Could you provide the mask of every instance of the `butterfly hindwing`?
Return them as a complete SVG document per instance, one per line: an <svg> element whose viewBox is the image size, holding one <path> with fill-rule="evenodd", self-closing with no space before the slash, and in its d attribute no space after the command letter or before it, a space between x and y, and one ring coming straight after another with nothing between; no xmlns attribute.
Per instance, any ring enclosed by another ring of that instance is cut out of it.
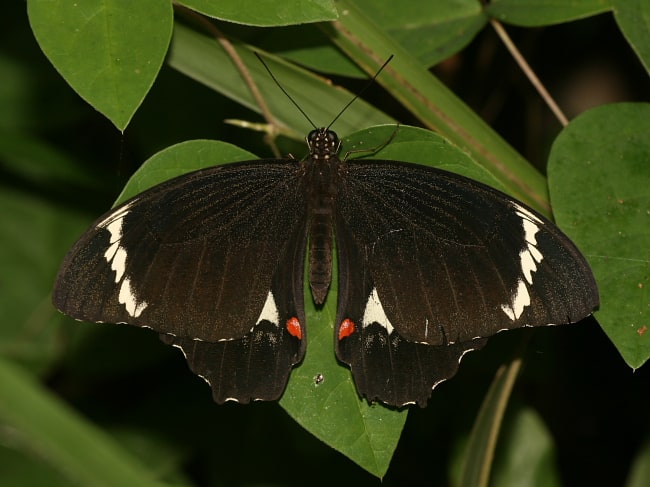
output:
<svg viewBox="0 0 650 487"><path fill-rule="evenodd" d="M576 322L589 315L598 304L598 293L589 267L574 245L553 225L535 212L497 191L463 177L426 167L390 161L352 161L346 163L337 198L337 240L341 279L337 328L345 318L355 319L359 335L337 340L339 358L352 366L355 382L370 384L364 393L370 400L377 397L395 406L414 401L424 405L434 384L454 374L458 361L466 351L480 347L484 342L476 338L490 336L503 329ZM409 373L396 374L393 364L384 381L369 382L367 368L380 348L385 356L383 361L399 362L399 367L429 381L426 386L415 386L411 397L407 394L395 402L384 400L395 392L390 379L392 373L403 384ZM426 372L429 362L441 364L434 372ZM376 344L390 341L392 335L395 343L387 348ZM365 318L370 310L379 320Z"/></svg>
<svg viewBox="0 0 650 487"><path fill-rule="evenodd" d="M455 375L461 358L467 351L480 349L488 339L478 339L456 344L433 346L404 339L385 313L366 261L359 253L357 244L344 225L337 225L337 251L339 266L339 295L335 336L335 345L337 358L350 366L358 392L370 401L379 400L387 404L400 407L413 402L425 406L434 385ZM353 326L355 330L346 330L345 325Z"/></svg>

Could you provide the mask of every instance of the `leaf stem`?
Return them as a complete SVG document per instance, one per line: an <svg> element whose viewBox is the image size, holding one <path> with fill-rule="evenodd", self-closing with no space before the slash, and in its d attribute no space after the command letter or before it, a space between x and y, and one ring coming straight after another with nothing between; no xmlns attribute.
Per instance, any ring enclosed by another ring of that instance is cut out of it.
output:
<svg viewBox="0 0 650 487"><path fill-rule="evenodd" d="M498 20L490 19L490 23L519 66L561 124L565 126L569 123L567 118L542 83L515 45L503 26Z"/></svg>

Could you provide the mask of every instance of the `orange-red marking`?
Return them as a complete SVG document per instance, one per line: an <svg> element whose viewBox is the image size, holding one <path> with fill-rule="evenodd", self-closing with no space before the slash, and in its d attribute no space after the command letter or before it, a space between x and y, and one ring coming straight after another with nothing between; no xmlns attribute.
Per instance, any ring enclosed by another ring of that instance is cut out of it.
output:
<svg viewBox="0 0 650 487"><path fill-rule="evenodd" d="M286 324L286 328L290 335L294 336L300 340L302 340L302 332L299 321L297 317L292 317L287 320Z"/></svg>
<svg viewBox="0 0 650 487"><path fill-rule="evenodd" d="M355 331L355 325L353 321L347 318L342 321L339 330L338 339L341 340L352 335Z"/></svg>

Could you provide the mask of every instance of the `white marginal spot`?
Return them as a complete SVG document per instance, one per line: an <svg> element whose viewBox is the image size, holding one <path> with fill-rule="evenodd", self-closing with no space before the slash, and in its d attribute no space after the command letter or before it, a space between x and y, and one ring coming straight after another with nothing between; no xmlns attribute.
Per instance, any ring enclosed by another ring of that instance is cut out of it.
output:
<svg viewBox="0 0 650 487"><path fill-rule="evenodd" d="M259 324L263 320L269 321L277 327L280 327L279 320L279 312L273 295L271 291L269 291L265 302L262 310L255 324Z"/></svg>
<svg viewBox="0 0 650 487"><path fill-rule="evenodd" d="M532 285L533 277L533 273L537 271L537 265L543 260L543 256L537 247L537 241L536 236L540 229L541 220L527 209L517 204L514 204L517 215L521 217L526 245L519 253L520 266L523 278L518 279L517 286L509 303L502 305L501 308L508 317L513 321L517 320L522 314L526 306L531 304L530 296L528 290L528 285Z"/></svg>
<svg viewBox="0 0 650 487"><path fill-rule="evenodd" d="M369 326L373 323L377 323L386 329L388 335L390 336L394 329L387 316L379 299L376 288L374 288L368 298L364 311L362 322L363 327Z"/></svg>
<svg viewBox="0 0 650 487"><path fill-rule="evenodd" d="M133 200L114 213L110 214L106 219L97 224L97 228L104 228L110 233L109 246L104 254L105 260L109 263L111 268L115 273L114 281L117 285L121 281L118 297L118 302L124 305L127 312L130 316L138 318L148 305L148 303L138 299L131 285L130 279L125 276L128 257L128 253L126 248L120 245L121 240L123 236L123 229L124 219L129 213L131 206L138 200Z"/></svg>

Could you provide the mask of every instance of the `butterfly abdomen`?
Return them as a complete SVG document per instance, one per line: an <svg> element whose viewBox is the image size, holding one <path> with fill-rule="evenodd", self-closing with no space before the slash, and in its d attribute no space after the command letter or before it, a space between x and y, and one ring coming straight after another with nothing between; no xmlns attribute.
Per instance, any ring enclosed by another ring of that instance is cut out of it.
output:
<svg viewBox="0 0 650 487"><path fill-rule="evenodd" d="M333 159L317 160L311 162L310 175L312 182L310 193L308 198L309 234L309 280L314 300L317 304L323 304L331 282L332 274L333 231L334 225L334 204L336 197L336 191L335 176L337 168L338 158Z"/></svg>

